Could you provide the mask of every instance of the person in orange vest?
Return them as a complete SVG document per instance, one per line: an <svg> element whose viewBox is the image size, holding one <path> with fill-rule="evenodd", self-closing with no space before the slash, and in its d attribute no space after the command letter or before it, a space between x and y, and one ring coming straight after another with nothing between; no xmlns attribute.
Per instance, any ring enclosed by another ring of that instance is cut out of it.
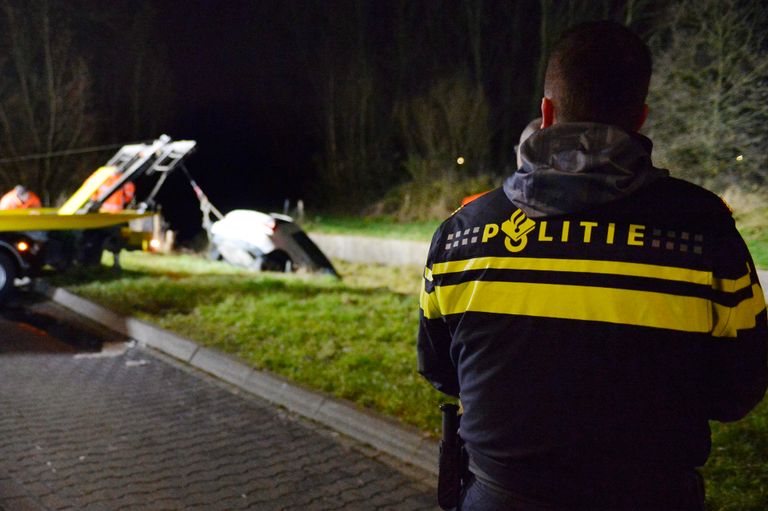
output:
<svg viewBox="0 0 768 511"><path fill-rule="evenodd" d="M28 190L23 185L16 185L12 190L8 192L0 198L0 210L24 209L29 208L41 208L41 202L39 198L35 193Z"/></svg>
<svg viewBox="0 0 768 511"><path fill-rule="evenodd" d="M125 183L104 201L101 205L99 212L117 213L122 212L125 208L133 199L135 195L135 184L129 181ZM98 239L97 243L101 243L102 248L112 253L114 258L113 268L120 270L120 265L119 258L120 252L123 247L123 242L120 235L120 227L113 228L100 229L100 234L109 233L104 237ZM113 172L102 184L92 196L92 200L96 201L105 196L114 185L121 177L121 172L115 168ZM91 236L98 236L95 233ZM98 256L100 259L100 250Z"/></svg>
<svg viewBox="0 0 768 511"><path fill-rule="evenodd" d="M128 204L132 201L135 195L135 184L131 182L126 182L121 188L117 190L103 202L100 208L100 212L118 212L123 211ZM119 171L115 171L99 188L93 196L93 200L98 200L120 179L121 175Z"/></svg>

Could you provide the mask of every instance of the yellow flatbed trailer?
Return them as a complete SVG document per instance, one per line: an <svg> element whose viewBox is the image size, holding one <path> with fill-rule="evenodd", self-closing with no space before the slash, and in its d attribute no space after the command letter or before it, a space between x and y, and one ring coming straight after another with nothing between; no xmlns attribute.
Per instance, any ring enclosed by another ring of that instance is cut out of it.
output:
<svg viewBox="0 0 768 511"><path fill-rule="evenodd" d="M36 208L0 211L0 303L13 292L15 279L34 274L47 264L55 266L57 261L62 266L85 261L81 256L88 251L88 260L99 262L105 239L115 236L114 230L104 230L127 224L133 220L155 215L153 211L126 210L119 212L98 212L102 203L126 183L146 174L160 173L160 178L151 195L155 194L169 174L195 147L195 141L174 141L164 135L149 144L134 144L123 146L109 161L106 165L96 170L70 198L59 208ZM95 194L116 172L120 177L95 199ZM70 243L60 243L67 231L84 234ZM57 245L70 245L80 243L93 246L68 246L66 251ZM127 239L137 239L128 232L120 232Z"/></svg>
<svg viewBox="0 0 768 511"><path fill-rule="evenodd" d="M61 214L58 209L42 208L32 209L0 211L0 303L14 291L14 279L36 274L46 264L54 260L51 256L52 248L57 244L55 231L98 232L93 230L108 228L125 224L135 219L151 216L153 212L143 213L135 211L125 211L118 213L99 213ZM73 262L73 256L59 250L55 259L67 266ZM98 258L102 251L98 246Z"/></svg>
<svg viewBox="0 0 768 511"><path fill-rule="evenodd" d="M39 209L32 209L0 211L0 232L48 231L63 230L83 230L107 227L124 224L136 219L153 215L153 212L141 212L127 210L119 213L106 213L60 214L57 209L43 208Z"/></svg>

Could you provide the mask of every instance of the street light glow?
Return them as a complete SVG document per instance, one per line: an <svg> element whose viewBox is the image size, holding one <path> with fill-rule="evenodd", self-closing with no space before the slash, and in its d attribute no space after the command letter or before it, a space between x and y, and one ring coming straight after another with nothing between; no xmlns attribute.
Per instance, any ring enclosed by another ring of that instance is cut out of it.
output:
<svg viewBox="0 0 768 511"><path fill-rule="evenodd" d="M456 159L457 164L462 165L466 162L465 161L464 157L460 156Z"/></svg>

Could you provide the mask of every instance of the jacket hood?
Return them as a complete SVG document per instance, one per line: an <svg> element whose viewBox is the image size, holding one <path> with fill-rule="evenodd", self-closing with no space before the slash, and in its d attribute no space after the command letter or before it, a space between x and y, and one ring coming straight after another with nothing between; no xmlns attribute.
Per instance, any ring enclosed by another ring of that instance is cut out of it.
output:
<svg viewBox="0 0 768 511"><path fill-rule="evenodd" d="M592 123L563 123L553 125L530 136L520 147L522 166L504 181L503 189L508 199L530 217L537 218L574 213L626 197L660 178L668 176L669 171L653 167L651 160L652 142L642 135L629 133L615 126Z"/></svg>

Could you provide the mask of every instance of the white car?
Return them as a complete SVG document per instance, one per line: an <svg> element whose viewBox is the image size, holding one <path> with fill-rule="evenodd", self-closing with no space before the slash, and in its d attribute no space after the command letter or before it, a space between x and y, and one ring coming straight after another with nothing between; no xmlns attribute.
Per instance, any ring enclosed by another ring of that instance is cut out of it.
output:
<svg viewBox="0 0 768 511"><path fill-rule="evenodd" d="M217 221L212 223L209 232L211 247L211 258L222 259L232 264L260 271L277 271L288 272L302 270L325 273L340 277L329 260L302 229L288 216L275 213L268 214L252 210L233 210Z"/></svg>

